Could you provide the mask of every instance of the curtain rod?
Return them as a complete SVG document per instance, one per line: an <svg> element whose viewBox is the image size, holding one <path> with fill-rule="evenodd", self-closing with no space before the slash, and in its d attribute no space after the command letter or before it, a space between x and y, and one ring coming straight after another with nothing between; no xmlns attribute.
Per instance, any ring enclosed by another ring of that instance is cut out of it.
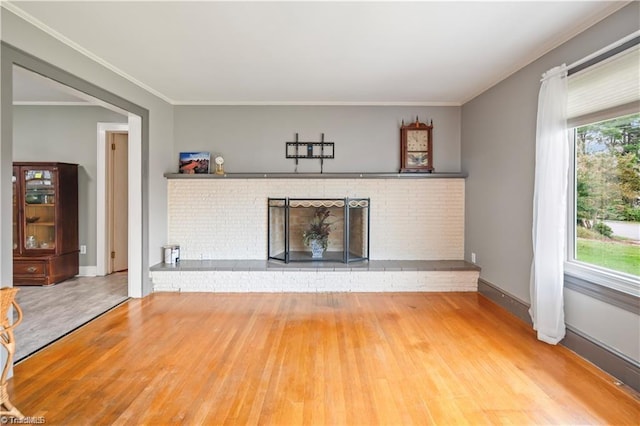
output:
<svg viewBox="0 0 640 426"><path fill-rule="evenodd" d="M640 44L640 30L633 33L592 54L573 63L567 67L569 76L589 67L627 49L636 45Z"/></svg>

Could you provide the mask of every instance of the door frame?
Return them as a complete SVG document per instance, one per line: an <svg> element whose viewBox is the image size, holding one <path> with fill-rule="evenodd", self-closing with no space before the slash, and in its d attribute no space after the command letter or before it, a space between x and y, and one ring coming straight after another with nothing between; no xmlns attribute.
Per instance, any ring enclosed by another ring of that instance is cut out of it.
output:
<svg viewBox="0 0 640 426"><path fill-rule="evenodd" d="M97 125L97 174L96 179L97 187L96 194L97 206L96 210L97 214L96 221L96 274L99 276L107 275L108 271L109 254L107 249L108 243L107 209L107 132L125 132L129 133L129 124L117 123L105 123L99 122ZM129 217L129 223L131 223L131 217Z"/></svg>
<svg viewBox="0 0 640 426"><path fill-rule="evenodd" d="M12 283L13 262L12 238L3 238L12 234L11 212L12 206L12 190L11 183L13 144L13 66L19 66L60 83L75 91L77 96L84 97L90 102L127 116L129 128L129 192L128 196L129 208L129 221L128 240L129 254L128 293L129 297L139 298L152 293L152 285L149 272L149 192L149 110L120 97L51 64L10 45L0 40L0 131L2 136L0 140L0 208L0 240L0 282ZM0 350L0 362L3 356Z"/></svg>

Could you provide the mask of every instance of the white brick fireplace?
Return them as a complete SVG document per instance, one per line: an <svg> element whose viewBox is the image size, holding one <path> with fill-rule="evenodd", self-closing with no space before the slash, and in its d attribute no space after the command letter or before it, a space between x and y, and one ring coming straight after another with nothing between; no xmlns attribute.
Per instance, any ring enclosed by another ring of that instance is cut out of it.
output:
<svg viewBox="0 0 640 426"><path fill-rule="evenodd" d="M252 175L189 177L168 174L168 243L181 245L181 261L218 260L267 260L267 198L370 198L370 260L462 260L464 251L464 179L462 175L445 176L441 175L417 176L392 175L388 176L317 176L313 178L281 177ZM199 268L197 272L178 270L155 270L152 275L155 290L204 291L215 291L216 274L227 283L234 280L227 271L212 271L212 276ZM337 274L323 274L320 268L306 278L322 281L315 291L372 291L380 291L391 276L390 271L370 270L341 271L340 274L351 274L344 285L331 285L328 278ZM236 291L291 291L287 282L273 288L272 278L266 279L263 270L253 278L244 275ZM406 276L408 283L398 282L398 277L394 275L395 287L408 291L425 291L425 282L430 281L415 270ZM451 290L475 290L476 273L469 280L468 273L463 286L450 277L443 278ZM438 291L443 291L442 271L431 271L438 284ZM200 283L189 288L173 283L186 279ZM301 282L300 269L289 272L291 280ZM280 272L274 280L287 281L287 270ZM364 288L367 282L375 284L375 290ZM226 285L224 291L235 291ZM369 274L361 278L356 274ZM394 286L388 282L389 291Z"/></svg>
<svg viewBox="0 0 640 426"><path fill-rule="evenodd" d="M322 198L367 197L371 199L370 236L370 259L424 260L462 259L464 250L464 178L438 179L268 179L214 179L168 179L168 242L181 245L181 259L267 259L267 197Z"/></svg>

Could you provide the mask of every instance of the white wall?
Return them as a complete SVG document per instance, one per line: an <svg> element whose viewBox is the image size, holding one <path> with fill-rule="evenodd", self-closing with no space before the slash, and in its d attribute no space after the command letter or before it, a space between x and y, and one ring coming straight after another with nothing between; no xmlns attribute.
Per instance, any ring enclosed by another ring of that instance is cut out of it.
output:
<svg viewBox="0 0 640 426"><path fill-rule="evenodd" d="M325 133L325 141L335 142L335 159L325 160L324 172L398 172L400 165L400 126L403 119L407 123L415 120L417 115L422 123L433 119L434 129L434 164L436 172L460 172L460 107L398 107L376 106L176 106L175 119L174 171L177 171L178 153L182 151L206 151L223 154L225 161L225 172L294 172L295 165L294 160L285 158L285 142L294 141L296 132L303 141L320 141L321 134ZM320 172L319 160L299 160L298 172Z"/></svg>
<svg viewBox="0 0 640 426"><path fill-rule="evenodd" d="M97 106L13 106L13 161L45 161L66 162L79 164L79 245L87 245L87 255L80 255L80 267L96 267L96 214L97 148L96 131L98 122L127 123L127 117Z"/></svg>
<svg viewBox="0 0 640 426"><path fill-rule="evenodd" d="M462 169L470 175L466 183L465 258L470 260L470 252L476 252L478 265L482 267L481 277L517 298L529 303L529 281L532 256L532 241L531 237L537 103L541 74L551 68L563 63L570 64L637 30L640 3L633 2L516 73L466 104L462 107ZM580 332L636 361L640 361L640 317L603 302L565 290L566 323Z"/></svg>

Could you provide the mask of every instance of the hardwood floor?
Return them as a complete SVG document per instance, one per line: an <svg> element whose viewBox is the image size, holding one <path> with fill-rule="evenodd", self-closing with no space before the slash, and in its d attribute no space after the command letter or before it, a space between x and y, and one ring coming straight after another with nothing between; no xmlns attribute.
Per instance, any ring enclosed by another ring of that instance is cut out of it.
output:
<svg viewBox="0 0 640 426"><path fill-rule="evenodd" d="M130 300L17 365L8 391L12 401L26 416L42 417L48 425L125 424L171 425L257 424L266 425L329 424L367 425L430 424L640 424L640 401L635 395L614 383L612 378L564 348L537 342L533 330L477 293L413 293L237 294L157 293L143 299Z"/></svg>
<svg viewBox="0 0 640 426"><path fill-rule="evenodd" d="M78 327L110 309L128 298L128 286L127 271L99 277L76 277L51 286L20 286L16 299L23 311L24 315L23 323L14 331L17 343L15 360L19 361Z"/></svg>

